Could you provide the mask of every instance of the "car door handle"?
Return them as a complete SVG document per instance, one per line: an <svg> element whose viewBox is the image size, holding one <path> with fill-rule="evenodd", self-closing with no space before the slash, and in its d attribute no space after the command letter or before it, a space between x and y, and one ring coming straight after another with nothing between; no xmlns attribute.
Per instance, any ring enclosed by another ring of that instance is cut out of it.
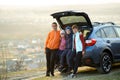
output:
<svg viewBox="0 0 120 80"><path fill-rule="evenodd" d="M110 43L110 40L105 41L108 43Z"/></svg>

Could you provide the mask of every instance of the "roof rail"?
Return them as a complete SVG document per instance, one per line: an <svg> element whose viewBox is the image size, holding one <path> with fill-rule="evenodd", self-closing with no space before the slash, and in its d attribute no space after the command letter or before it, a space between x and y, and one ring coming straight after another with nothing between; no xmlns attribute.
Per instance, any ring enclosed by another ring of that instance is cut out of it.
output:
<svg viewBox="0 0 120 80"><path fill-rule="evenodd" d="M107 24L116 25L115 23L111 22L106 22L101 24L105 25Z"/></svg>
<svg viewBox="0 0 120 80"><path fill-rule="evenodd" d="M93 26L104 25L117 25L113 22L102 22L104 23L98 22L93 22Z"/></svg>

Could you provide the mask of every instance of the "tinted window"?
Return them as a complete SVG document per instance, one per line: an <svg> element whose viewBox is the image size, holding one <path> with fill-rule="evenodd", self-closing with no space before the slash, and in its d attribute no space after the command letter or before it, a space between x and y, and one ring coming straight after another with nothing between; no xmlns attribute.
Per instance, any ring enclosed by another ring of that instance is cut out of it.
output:
<svg viewBox="0 0 120 80"><path fill-rule="evenodd" d="M115 27L115 30L117 31L119 38L120 36L120 27Z"/></svg>
<svg viewBox="0 0 120 80"><path fill-rule="evenodd" d="M105 35L105 33L101 28L101 34L102 38L103 38L107 37Z"/></svg>
<svg viewBox="0 0 120 80"><path fill-rule="evenodd" d="M101 35L101 31L99 29L96 33L97 37L101 38L102 36Z"/></svg>
<svg viewBox="0 0 120 80"><path fill-rule="evenodd" d="M104 38L106 37L104 31L101 29L96 32L97 37Z"/></svg>
<svg viewBox="0 0 120 80"><path fill-rule="evenodd" d="M64 16L66 17L61 17L60 19L64 25L65 24L76 23L80 22L81 23L87 23L87 20L83 17L85 16Z"/></svg>
<svg viewBox="0 0 120 80"><path fill-rule="evenodd" d="M114 29L111 27L107 27L103 28L103 29L108 39L109 38L115 38L116 36Z"/></svg>

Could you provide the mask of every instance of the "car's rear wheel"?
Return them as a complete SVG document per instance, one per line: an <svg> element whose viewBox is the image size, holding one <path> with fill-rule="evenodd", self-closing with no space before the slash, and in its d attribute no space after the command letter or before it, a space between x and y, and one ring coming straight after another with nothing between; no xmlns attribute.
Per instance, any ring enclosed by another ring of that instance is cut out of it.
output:
<svg viewBox="0 0 120 80"><path fill-rule="evenodd" d="M98 68L97 69L99 72L105 74L110 72L112 67L112 60L110 55L108 54L110 53L104 52L101 57L100 64Z"/></svg>

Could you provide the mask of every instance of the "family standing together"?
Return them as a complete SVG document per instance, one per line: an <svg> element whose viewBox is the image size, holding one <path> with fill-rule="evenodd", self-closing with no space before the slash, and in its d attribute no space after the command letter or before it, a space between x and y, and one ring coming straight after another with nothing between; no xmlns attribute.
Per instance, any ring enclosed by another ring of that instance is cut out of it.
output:
<svg viewBox="0 0 120 80"><path fill-rule="evenodd" d="M57 66L60 72L64 72L69 73L72 71L73 72L69 75L73 77L76 75L79 65L80 66L81 66L81 62L82 56L84 53L85 45L84 38L82 33L79 29L77 25L68 26L63 30L59 31L57 28L57 24L58 23L54 22L52 24L52 31L49 32L45 43L45 52L46 56L47 66L46 76L50 76L50 73L53 77L54 75L54 70Z"/></svg>

